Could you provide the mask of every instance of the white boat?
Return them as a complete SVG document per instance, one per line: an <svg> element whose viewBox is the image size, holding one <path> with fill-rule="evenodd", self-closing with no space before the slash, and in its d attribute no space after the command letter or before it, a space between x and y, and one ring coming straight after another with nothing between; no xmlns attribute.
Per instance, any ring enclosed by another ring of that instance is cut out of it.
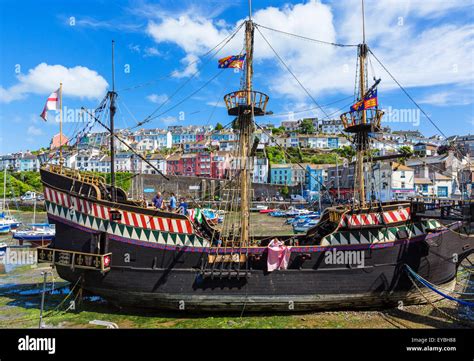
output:
<svg viewBox="0 0 474 361"><path fill-rule="evenodd" d="M0 214L0 227L3 226L7 226L10 228L9 230L17 228L21 223L10 214L6 200L6 180L7 170L5 166L4 173L4 181L3 196L2 211Z"/></svg>
<svg viewBox="0 0 474 361"><path fill-rule="evenodd" d="M54 239L55 235L55 226L52 224L44 223L39 224L32 224L28 226L28 228L21 230L13 231L13 238L21 241L25 241L29 242L33 246L44 246L50 243Z"/></svg>
<svg viewBox="0 0 474 361"><path fill-rule="evenodd" d="M6 224L4 225L5 224L0 224L0 234L6 234L10 232L11 228L10 226Z"/></svg>
<svg viewBox="0 0 474 361"><path fill-rule="evenodd" d="M8 247L9 246L5 243L3 242L1 243L0 244L0 257L4 256Z"/></svg>

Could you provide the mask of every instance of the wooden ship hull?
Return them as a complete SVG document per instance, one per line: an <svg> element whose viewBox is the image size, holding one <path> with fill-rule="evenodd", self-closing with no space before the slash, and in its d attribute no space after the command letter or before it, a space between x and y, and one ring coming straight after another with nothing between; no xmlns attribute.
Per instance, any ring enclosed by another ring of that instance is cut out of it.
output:
<svg viewBox="0 0 474 361"><path fill-rule="evenodd" d="M267 272L268 248L263 240L258 247L233 248L212 246L212 239L206 235L206 225L200 225L185 216L142 208L124 200L115 203L102 199L104 194L94 181L81 181L75 172L67 173L50 167L41 170L41 176L45 189L45 199L49 222L56 224L56 238L49 246L38 251L40 261L52 261L61 277L117 305L163 309L208 311L283 311L352 308L376 308L393 306L401 302L405 304L426 302L414 288L404 269L407 264L429 282L448 290L454 287L458 263L472 251L470 242L455 232L460 223L446 227L435 220L416 219L406 204L395 203L384 205L383 209L354 214L336 208L332 215L329 209L323 213L320 224L330 217L339 217L330 230L317 226L304 235L292 236L291 255L287 269ZM327 264L327 252L348 252L361 251L364 257L363 265ZM96 266L90 264L90 256L98 256ZM439 296L433 293L425 294L435 301Z"/></svg>

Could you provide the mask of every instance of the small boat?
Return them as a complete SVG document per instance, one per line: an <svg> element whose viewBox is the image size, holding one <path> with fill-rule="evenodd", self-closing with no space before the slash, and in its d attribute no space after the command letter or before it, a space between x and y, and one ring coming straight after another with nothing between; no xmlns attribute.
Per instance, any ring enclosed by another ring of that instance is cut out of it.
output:
<svg viewBox="0 0 474 361"><path fill-rule="evenodd" d="M270 212L269 214L270 216L275 217L286 217L286 212L281 211L277 210L278 211Z"/></svg>
<svg viewBox="0 0 474 361"><path fill-rule="evenodd" d="M286 217L294 217L302 215L309 215L311 212L308 210L304 209L300 209L290 208L286 213L285 211Z"/></svg>
<svg viewBox="0 0 474 361"><path fill-rule="evenodd" d="M18 228L20 226L21 222L20 222L13 217L8 215L6 215L3 213L1 213L0 216L0 225L7 225L12 229Z"/></svg>
<svg viewBox="0 0 474 361"><path fill-rule="evenodd" d="M293 226L293 231L296 233L302 232L306 232L310 229L317 225L319 223L319 219L310 219L303 221L294 223Z"/></svg>
<svg viewBox="0 0 474 361"><path fill-rule="evenodd" d="M9 246L5 243L3 242L1 243L0 244L0 257L4 256L8 247Z"/></svg>
<svg viewBox="0 0 474 361"><path fill-rule="evenodd" d="M304 221L308 220L319 219L320 217L319 213L314 212L310 213L311 214L297 216L293 218L288 218L286 221L287 224L295 224L295 223Z"/></svg>
<svg viewBox="0 0 474 361"><path fill-rule="evenodd" d="M27 229L17 231L13 232L13 238L22 241L20 242L26 241L30 243L34 247L40 246L44 246L50 243L55 237L55 226L51 224L45 223L40 223L36 224L30 224Z"/></svg>
<svg viewBox="0 0 474 361"><path fill-rule="evenodd" d="M10 225L6 224L0 224L0 234L6 234L10 232L11 230L11 229Z"/></svg>
<svg viewBox="0 0 474 361"><path fill-rule="evenodd" d="M259 213L264 214L266 214L278 211L278 209L270 209L266 208L268 209L263 209L259 211Z"/></svg>
<svg viewBox="0 0 474 361"><path fill-rule="evenodd" d="M10 230L9 231L18 227L21 223L13 217L10 213L7 202L6 197L6 193L7 173L7 169L5 166L4 173L4 178L3 197L2 210L0 214L0 226L9 226Z"/></svg>
<svg viewBox="0 0 474 361"><path fill-rule="evenodd" d="M202 213L208 222L212 224L222 223L224 219L224 215L221 213L212 209L202 209Z"/></svg>
<svg viewBox="0 0 474 361"><path fill-rule="evenodd" d="M265 205L258 204L256 205L255 206L250 208L250 211L253 212L259 212L268 210L269 207Z"/></svg>

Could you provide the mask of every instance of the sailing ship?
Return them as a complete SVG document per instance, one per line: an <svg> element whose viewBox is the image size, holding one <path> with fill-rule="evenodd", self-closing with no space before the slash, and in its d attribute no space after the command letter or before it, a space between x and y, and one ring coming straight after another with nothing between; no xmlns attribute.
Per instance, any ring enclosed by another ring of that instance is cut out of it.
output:
<svg viewBox="0 0 474 361"><path fill-rule="evenodd" d="M49 222L56 224L56 236L49 246L37 249L39 261L53 263L60 277L117 305L124 306L193 311L274 311L389 307L403 302L407 304L425 302L425 297L433 301L441 297L435 293L420 295L414 288L405 270L406 264L432 284L449 290L455 286L458 265L472 251L472 244L457 233L461 221L445 226L440 221L423 216L423 204L406 201L379 202L367 199L364 180L364 167L370 147L369 134L379 131L383 112L376 107L360 107L342 116L346 132L353 134L357 153L354 203L350 205L337 205L325 209L316 225L303 234L274 237L270 234L256 237L250 231L252 141L256 117L265 116L269 96L253 89L254 23L250 15L245 22L245 68L241 88L224 96L229 116L235 118L233 127L239 131L238 168L234 184L239 186L236 198L239 225L230 232L221 231L203 217L195 217L144 207L142 203L128 198L126 192L115 184L114 153L114 120L116 95L114 81L108 95L111 124L103 126L110 131L111 183L99 176L67 168L61 164L46 164L40 170ZM364 40L358 47L359 71L359 100L363 103L376 88L367 86L365 69L368 48ZM362 264L331 262L327 254L339 254L343 260L353 253L362 256ZM282 250L275 258L285 261L277 264L271 263L276 248Z"/></svg>

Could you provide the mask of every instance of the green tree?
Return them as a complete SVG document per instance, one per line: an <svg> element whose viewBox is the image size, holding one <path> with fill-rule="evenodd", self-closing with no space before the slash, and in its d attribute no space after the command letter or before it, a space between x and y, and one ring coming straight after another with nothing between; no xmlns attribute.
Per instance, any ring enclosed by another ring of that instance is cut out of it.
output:
<svg viewBox="0 0 474 361"><path fill-rule="evenodd" d="M289 189L287 185L283 186L280 192L281 195L285 198L287 198L288 197L290 192L289 193Z"/></svg>
<svg viewBox="0 0 474 361"><path fill-rule="evenodd" d="M315 132L315 128L312 120L310 119L304 119L300 122L299 129L300 133L305 134L311 134Z"/></svg>
<svg viewBox="0 0 474 361"><path fill-rule="evenodd" d="M339 156L347 159L350 160L354 157L356 153L354 148L350 146L347 145L340 148L334 150L334 152L338 154Z"/></svg>
<svg viewBox="0 0 474 361"><path fill-rule="evenodd" d="M224 129L224 126L220 123L218 122L215 127L216 132L217 131L221 131L220 130Z"/></svg>
<svg viewBox="0 0 474 361"><path fill-rule="evenodd" d="M411 147L407 146L401 146L398 151L407 157L411 157L414 153Z"/></svg>

